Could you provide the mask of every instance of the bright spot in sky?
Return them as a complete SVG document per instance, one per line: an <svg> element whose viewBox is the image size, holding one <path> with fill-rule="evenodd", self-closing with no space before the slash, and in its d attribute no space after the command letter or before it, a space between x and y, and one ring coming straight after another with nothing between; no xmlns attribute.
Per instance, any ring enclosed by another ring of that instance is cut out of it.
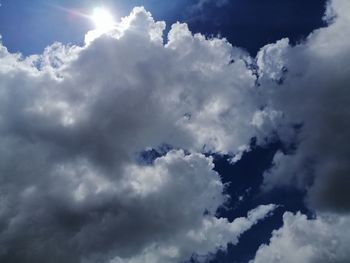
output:
<svg viewBox="0 0 350 263"><path fill-rule="evenodd" d="M107 10L103 8L99 7L95 8L94 9L91 18L95 25L97 30L101 32L106 32L112 29L115 25L114 19L111 13Z"/></svg>

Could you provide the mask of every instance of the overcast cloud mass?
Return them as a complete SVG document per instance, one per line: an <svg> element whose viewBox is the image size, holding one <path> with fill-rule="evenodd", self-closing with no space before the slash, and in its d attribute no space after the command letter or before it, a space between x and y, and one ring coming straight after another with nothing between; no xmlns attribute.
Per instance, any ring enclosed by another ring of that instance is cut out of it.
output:
<svg viewBox="0 0 350 263"><path fill-rule="evenodd" d="M85 46L71 46L55 43L48 47L43 54L26 57L10 53L0 43L0 262L6 262L161 263L184 262L196 254L201 262L219 249L225 249L228 243L238 244L240 235L273 213L278 204L260 205L245 216L231 221L216 217L216 210L228 200L218 173L214 171L213 159L205 153L230 154L236 162L242 152L249 150L250 141L254 136L260 146L278 138L291 150L276 153L271 169L265 172L262 191L283 187L295 187L307 191L306 204L316 215L312 220L301 214L285 213L283 227L273 232L270 243L260 247L253 262L313 262L349 262L350 197L350 147L347 142L350 134L350 65L350 1L334 0L329 3L324 19L329 25L315 31L297 46L291 46L287 38L263 47L255 59L243 50L233 46L224 39L214 38L208 39L200 34L193 35L185 24L173 24L164 44L165 23L154 21L151 14L141 7L135 8L129 16L122 19L116 28L105 34L94 31L87 32ZM159 149L168 144L172 149L149 164L142 161L142 152L151 149Z"/></svg>

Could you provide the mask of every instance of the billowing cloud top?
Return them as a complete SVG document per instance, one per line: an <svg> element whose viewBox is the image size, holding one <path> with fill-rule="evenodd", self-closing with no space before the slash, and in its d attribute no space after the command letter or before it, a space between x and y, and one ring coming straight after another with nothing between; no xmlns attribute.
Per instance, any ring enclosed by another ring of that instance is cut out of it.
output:
<svg viewBox="0 0 350 263"><path fill-rule="evenodd" d="M276 205L259 206L243 218L238 218L232 222L215 216L216 209L228 199L223 193L224 186L213 168L212 158L203 156L204 151L236 154L248 148L250 139L255 136L261 145L277 134L286 144L298 142L298 149L291 156L280 152L274 157L275 166L265 174L264 189L294 184L309 191L308 200L311 208L346 212L350 210L348 146L346 142L350 133L347 120L350 112L348 87L350 72L348 63L350 54L349 2L345 0L334 0L329 5L327 16L330 26L315 31L305 42L291 48L287 39L264 47L255 60L240 49L232 47L225 39L207 39L199 34L193 35L185 24L173 24L165 44L163 40L164 22L155 22L150 14L142 8L136 8L112 30L104 35L94 31L87 33L84 47L68 46L57 43L47 47L43 54L23 58L18 54L10 54L4 46L0 45L0 227L0 262L115 262L122 263L155 262L180 262L190 258L192 254L206 255L231 243L236 244L240 235L273 211ZM147 149L160 147L165 144L171 145L173 149L149 165L141 164L139 154ZM270 247L259 250L256 261L273 251L277 237L273 237ZM283 239L285 230L294 219L292 215L286 215L285 226L280 231ZM294 125L302 126L296 135ZM336 228L339 224L328 223Z"/></svg>
<svg viewBox="0 0 350 263"><path fill-rule="evenodd" d="M255 126L251 123L254 113L253 97L255 78L246 65L247 56L224 40L216 39L208 40L200 35L193 36L185 24L174 24L169 34L167 44L163 45L162 32L165 26L163 22L155 22L149 13L142 8L135 8L129 17L124 18L115 30L105 34L92 31L87 34L85 47L67 46L57 43L48 47L43 54L24 58L17 54L9 54L5 47L1 46L0 87L1 116L0 121L1 143L0 149L1 187L1 243L0 260L5 262L178 262L190 258L193 253L204 255L226 246L227 242L236 243L241 234L273 211L274 205L261 206L250 212L246 218L239 218L232 222L214 217L217 209L228 198L223 195L223 186L211 160L200 153L202 149L225 152L237 149L249 141ZM183 150L172 150L149 166L140 163L138 154L149 148L156 148L166 143Z"/></svg>

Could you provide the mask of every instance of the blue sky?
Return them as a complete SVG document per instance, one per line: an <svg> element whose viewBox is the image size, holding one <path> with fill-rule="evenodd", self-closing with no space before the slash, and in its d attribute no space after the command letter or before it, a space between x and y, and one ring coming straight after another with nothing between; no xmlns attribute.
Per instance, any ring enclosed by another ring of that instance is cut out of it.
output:
<svg viewBox="0 0 350 263"><path fill-rule="evenodd" d="M225 5L219 6L213 0L206 3L200 8L196 6L196 1L162 1L148 0L142 1L138 0L128 1L56 1L52 0L46 1L39 0L29 1L19 0L13 1L3 0L0 12L0 31L3 37L3 41L10 50L29 54L41 52L45 47L55 41L66 43L79 44L83 43L85 33L93 27L92 23L84 18L71 15L58 7L77 10L89 14L95 5L103 5L111 8L118 18L128 15L132 7L142 5L153 14L157 20L165 20L170 25L176 21L187 22L193 32L199 32L211 36L221 35L235 45L246 49L254 55L264 45L288 36L294 42L299 41L307 36L311 31L324 25L322 19L326 2L317 0L305 1L299 0L295 1L287 0L282 1L268 0L263 2L256 0L243 1L239 0L228 1Z"/></svg>
<svg viewBox="0 0 350 263"><path fill-rule="evenodd" d="M189 0L169 1L144 0L114 1L2 0L0 12L0 180L0 262L153 263L246 263L349 262L350 197L349 134L350 94L348 90L350 49L350 5L348 0ZM90 15L96 7L104 8L116 21L106 29L97 27Z"/></svg>

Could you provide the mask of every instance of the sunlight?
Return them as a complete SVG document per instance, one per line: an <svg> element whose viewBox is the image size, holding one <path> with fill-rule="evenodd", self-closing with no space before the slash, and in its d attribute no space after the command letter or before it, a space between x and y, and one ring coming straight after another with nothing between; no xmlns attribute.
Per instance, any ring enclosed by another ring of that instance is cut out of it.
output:
<svg viewBox="0 0 350 263"><path fill-rule="evenodd" d="M106 32L112 29L115 25L114 19L112 15L108 10L103 8L97 7L96 9L95 7L91 16L91 19L94 23L96 27L96 31L97 30L101 32Z"/></svg>

